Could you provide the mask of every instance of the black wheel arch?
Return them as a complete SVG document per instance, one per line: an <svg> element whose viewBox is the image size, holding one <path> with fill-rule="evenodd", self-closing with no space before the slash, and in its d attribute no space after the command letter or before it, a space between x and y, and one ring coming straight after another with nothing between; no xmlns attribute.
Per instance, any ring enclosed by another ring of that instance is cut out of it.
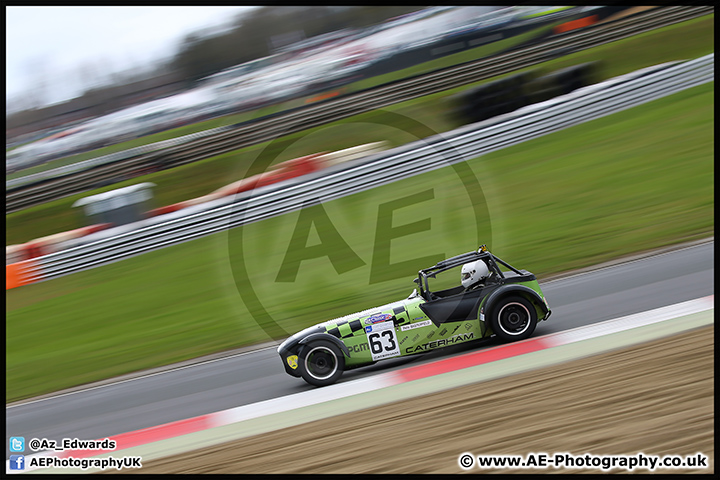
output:
<svg viewBox="0 0 720 480"><path fill-rule="evenodd" d="M534 290L524 285L504 285L493 291L490 295L489 294L481 309L485 316L490 314L497 303L505 297L511 295L520 295L528 300L542 311L543 315L538 315L538 320L547 315L548 311L549 311L541 296Z"/></svg>
<svg viewBox="0 0 720 480"><path fill-rule="evenodd" d="M298 345L304 345L316 340L326 340L331 342L335 344L342 351L344 355L350 358L350 352L347 346L338 338L334 336L327 333L314 333L305 337L298 342Z"/></svg>

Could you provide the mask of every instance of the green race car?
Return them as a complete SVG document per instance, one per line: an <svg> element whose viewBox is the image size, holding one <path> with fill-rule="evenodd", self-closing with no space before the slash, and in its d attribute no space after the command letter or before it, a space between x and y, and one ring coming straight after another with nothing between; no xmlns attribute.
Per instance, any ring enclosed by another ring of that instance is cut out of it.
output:
<svg viewBox="0 0 720 480"><path fill-rule="evenodd" d="M420 270L416 279L417 287L407 299L324 322L303 330L285 340L278 348L285 371L292 376L301 377L311 385L324 386L336 382L345 370L368 365L381 360L422 353L448 346L490 337L494 335L505 341L516 341L531 337L538 321L547 319L551 312L535 276L526 270L518 270L494 255L483 244L477 252L470 252L444 260L429 268ZM457 267L461 267L460 285L457 285ZM453 286L445 288L449 278ZM452 270L456 273L451 276L446 273Z"/></svg>

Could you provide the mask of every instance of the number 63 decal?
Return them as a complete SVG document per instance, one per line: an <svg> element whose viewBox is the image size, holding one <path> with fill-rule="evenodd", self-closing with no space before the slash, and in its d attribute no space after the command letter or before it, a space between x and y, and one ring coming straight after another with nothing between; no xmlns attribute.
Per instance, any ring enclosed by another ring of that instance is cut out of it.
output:
<svg viewBox="0 0 720 480"><path fill-rule="evenodd" d="M400 351L394 327L393 322L384 322L365 327L373 361L399 355Z"/></svg>

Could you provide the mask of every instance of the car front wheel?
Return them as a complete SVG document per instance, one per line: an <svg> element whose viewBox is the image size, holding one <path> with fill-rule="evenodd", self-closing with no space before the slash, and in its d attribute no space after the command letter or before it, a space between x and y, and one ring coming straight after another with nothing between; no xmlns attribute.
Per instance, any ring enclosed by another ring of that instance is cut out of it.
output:
<svg viewBox="0 0 720 480"><path fill-rule="evenodd" d="M315 386L325 386L334 383L339 379L343 372L345 359L342 352L336 345L329 341L325 340L316 340L302 346L298 354L298 368L303 379L308 383Z"/></svg>
<svg viewBox="0 0 720 480"><path fill-rule="evenodd" d="M511 296L503 299L494 307L490 320L490 326L493 332L503 341L516 341L525 339L530 337L534 331L537 323L537 314L533 305L525 298L518 296Z"/></svg>

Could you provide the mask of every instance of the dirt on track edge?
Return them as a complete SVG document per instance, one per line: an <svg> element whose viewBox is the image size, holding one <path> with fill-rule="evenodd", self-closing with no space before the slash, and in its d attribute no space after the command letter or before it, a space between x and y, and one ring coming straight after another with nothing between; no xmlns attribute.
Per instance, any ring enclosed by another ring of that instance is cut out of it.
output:
<svg viewBox="0 0 720 480"><path fill-rule="evenodd" d="M574 455L694 455L700 452L708 457L708 468L654 470L663 473L714 473L714 327L710 326L635 346L555 366L320 420L187 453L143 463L142 469L122 473L461 473L457 459L465 451L476 455L526 455L530 453L570 453ZM473 469L469 473L603 473L598 469L573 468ZM633 473L649 473L648 469L636 469ZM621 468L610 473L626 473Z"/></svg>

